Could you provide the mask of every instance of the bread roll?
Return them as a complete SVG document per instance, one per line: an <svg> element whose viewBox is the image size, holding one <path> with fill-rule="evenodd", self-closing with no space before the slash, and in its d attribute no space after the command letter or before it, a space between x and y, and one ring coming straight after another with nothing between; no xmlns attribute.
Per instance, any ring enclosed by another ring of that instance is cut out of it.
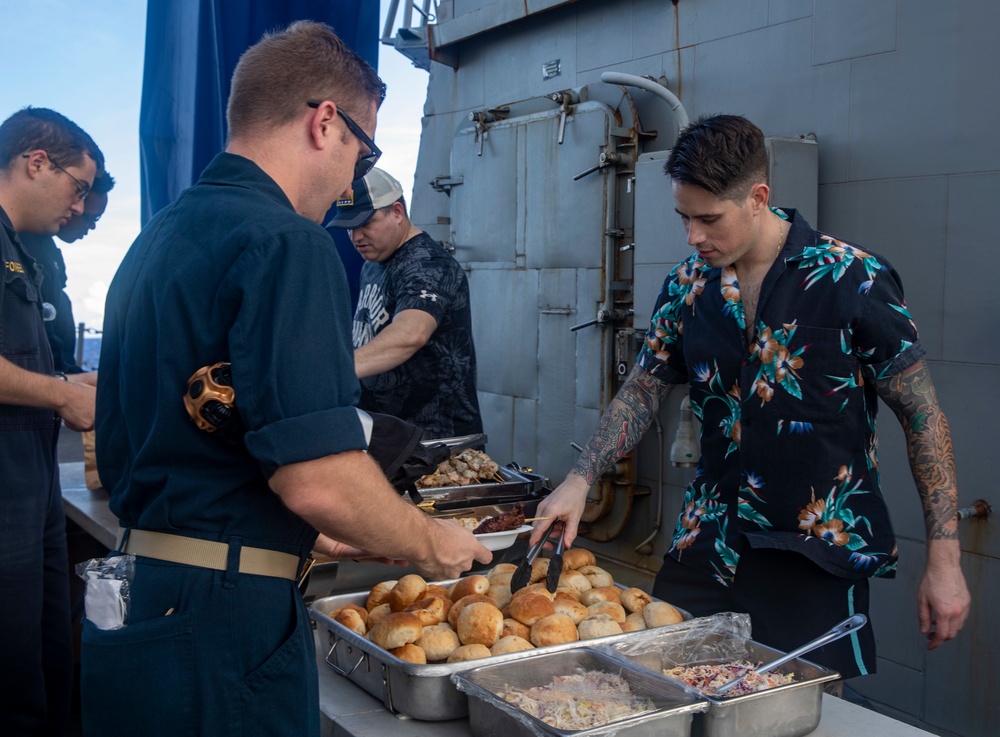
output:
<svg viewBox="0 0 1000 737"><path fill-rule="evenodd" d="M558 584L559 587L573 588L581 592L588 590L593 587L590 581L584 574L574 570L564 571L561 575Z"/></svg>
<svg viewBox="0 0 1000 737"><path fill-rule="evenodd" d="M458 618L456 631L463 645L480 644L490 648L499 638L502 630L503 617L499 610L490 603L477 602L465 607Z"/></svg>
<svg viewBox="0 0 1000 737"><path fill-rule="evenodd" d="M332 619L359 635L364 636L367 630L366 625L356 610L352 608L342 607Z"/></svg>
<svg viewBox="0 0 1000 737"><path fill-rule="evenodd" d="M503 625L501 633L501 637L510 636L517 636L523 639L528 640L530 636L530 628L514 619L506 617L503 621Z"/></svg>
<svg viewBox="0 0 1000 737"><path fill-rule="evenodd" d="M455 583L451 590L451 599L456 602L463 597L474 594L485 594L489 588L490 583L486 576L476 574L461 579Z"/></svg>
<svg viewBox="0 0 1000 737"><path fill-rule="evenodd" d="M425 597L426 583L424 579L417 574L409 574L401 578L390 591L389 598L389 603L393 612L401 612L409 605Z"/></svg>
<svg viewBox="0 0 1000 737"><path fill-rule="evenodd" d="M581 598L581 592L575 588L565 587L558 587L554 595L554 600L567 599L574 601L579 602Z"/></svg>
<svg viewBox="0 0 1000 737"><path fill-rule="evenodd" d="M396 580L391 580L378 583L371 589L366 602L366 608L369 612L376 607L384 603L388 603L390 592L397 582Z"/></svg>
<svg viewBox="0 0 1000 737"><path fill-rule="evenodd" d="M413 613L405 612L396 612L386 616L377 623L370 631L371 640L380 647L387 650L391 650L416 641L422 636L422 627L418 618Z"/></svg>
<svg viewBox="0 0 1000 737"><path fill-rule="evenodd" d="M377 606L368 613L367 626L369 631L382 619L387 615L392 613L389 603L384 603Z"/></svg>
<svg viewBox="0 0 1000 737"><path fill-rule="evenodd" d="M595 587L581 593L580 602L586 606L602 601L612 602L617 604L621 604L619 589L614 586L602 586Z"/></svg>
<svg viewBox="0 0 1000 737"><path fill-rule="evenodd" d="M539 593L530 593L523 595L518 595L511 599L510 610L512 618L530 627L541 618L554 614L555 610L553 602Z"/></svg>
<svg viewBox="0 0 1000 737"><path fill-rule="evenodd" d="M599 601L587 607L588 612L588 616L596 614L606 614L617 622L622 623L626 621L627 614L621 605L614 602L606 601Z"/></svg>
<svg viewBox="0 0 1000 737"><path fill-rule="evenodd" d="M515 592L513 596L524 595L531 593L535 593L540 594L551 600L554 598L554 594L548 591L544 582L530 584Z"/></svg>
<svg viewBox="0 0 1000 737"><path fill-rule="evenodd" d="M537 558L532 564L530 579L530 584L545 580L548 571L549 559L543 558Z"/></svg>
<svg viewBox="0 0 1000 737"><path fill-rule="evenodd" d="M576 626L568 616L555 613L537 620L531 627L530 640L536 647L541 647L575 641L579 640L579 634Z"/></svg>
<svg viewBox="0 0 1000 737"><path fill-rule="evenodd" d="M428 584L427 589L425 593L425 597L443 598L451 601L448 588L438 584Z"/></svg>
<svg viewBox="0 0 1000 737"><path fill-rule="evenodd" d="M586 565L577 570L586 576L590 582L592 587L614 586L613 576L605 570L595 565Z"/></svg>
<svg viewBox="0 0 1000 737"><path fill-rule="evenodd" d="M562 598L558 598L553 602L555 613L568 616L574 623L574 625L579 624L589 613L588 608L579 602L570 599Z"/></svg>
<svg viewBox="0 0 1000 737"><path fill-rule="evenodd" d="M470 645L463 645L457 648L447 659L447 663L462 662L477 659L486 658L492 656L489 648L481 644L472 644Z"/></svg>
<svg viewBox="0 0 1000 737"><path fill-rule="evenodd" d="M486 575L492 586L492 584L494 579L499 576L510 576L516 571L517 567L514 563L499 563L492 568Z"/></svg>
<svg viewBox="0 0 1000 737"><path fill-rule="evenodd" d="M608 615L601 613L592 614L580 622L578 629L580 640L590 639L622 633L622 629L618 622Z"/></svg>
<svg viewBox="0 0 1000 737"><path fill-rule="evenodd" d="M523 638L515 635L508 635L498 640L489 650L493 656L533 649L535 646Z"/></svg>
<svg viewBox="0 0 1000 737"><path fill-rule="evenodd" d="M591 551L581 548L572 548L563 552L563 566L564 570L574 570L586 565L592 565L596 564L596 559L594 555Z"/></svg>
<svg viewBox="0 0 1000 737"><path fill-rule="evenodd" d="M501 572L488 577L491 589L498 586L505 586L509 589L513 574L514 573L506 572Z"/></svg>
<svg viewBox="0 0 1000 737"><path fill-rule="evenodd" d="M490 587L485 595L492 600L500 610L510 602L512 595L509 585L502 585L494 583Z"/></svg>
<svg viewBox="0 0 1000 737"><path fill-rule="evenodd" d="M443 599L435 597L428 597L415 602L403 610L405 611L415 613L420 620L422 626L431 626L447 620L447 616L448 612L453 605L450 599Z"/></svg>
<svg viewBox="0 0 1000 737"><path fill-rule="evenodd" d="M349 609L356 611L366 625L369 611L364 607L353 604L346 604L333 610L329 615L330 617L335 619L338 614L343 611Z"/></svg>
<svg viewBox="0 0 1000 737"><path fill-rule="evenodd" d="M621 592L620 596L622 604L629 613L634 613L641 612L645 606L653 601L652 597L641 589L635 587L631 587Z"/></svg>
<svg viewBox="0 0 1000 737"><path fill-rule="evenodd" d="M401 660L418 664L427 664L427 658L424 650L415 644L407 644L400 647L389 650L390 653Z"/></svg>
<svg viewBox="0 0 1000 737"><path fill-rule="evenodd" d="M444 661L461 645L458 636L446 623L423 628L421 637L414 643L424 651L428 661Z"/></svg>
<svg viewBox="0 0 1000 737"><path fill-rule="evenodd" d="M627 615L625 622L620 624L623 632L629 632L642 630L646 629L645 621L641 612L636 612Z"/></svg>
<svg viewBox="0 0 1000 737"><path fill-rule="evenodd" d="M475 603L488 603L495 605L492 599L483 594L473 594L455 601L452 606L447 615L447 621L457 632L457 624L458 618L464 608L469 605Z"/></svg>
<svg viewBox="0 0 1000 737"><path fill-rule="evenodd" d="M651 628L669 625L683 621L683 615L673 606L665 602L654 601L646 605L642 611L643 616L647 627Z"/></svg>

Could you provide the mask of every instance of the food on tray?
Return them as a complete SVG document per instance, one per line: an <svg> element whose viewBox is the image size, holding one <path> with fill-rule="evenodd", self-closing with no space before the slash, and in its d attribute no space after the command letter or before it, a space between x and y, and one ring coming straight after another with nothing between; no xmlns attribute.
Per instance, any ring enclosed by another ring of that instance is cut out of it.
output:
<svg viewBox="0 0 1000 737"><path fill-rule="evenodd" d="M387 615L374 626L370 632L370 639L378 646L388 650L401 647L406 644L412 643L419 639L422 634L422 625L415 614L407 612L398 612Z"/></svg>
<svg viewBox="0 0 1000 737"><path fill-rule="evenodd" d="M490 649L493 656L534 649L534 645L523 638L515 635L510 635L500 638Z"/></svg>
<svg viewBox="0 0 1000 737"><path fill-rule="evenodd" d="M439 464L437 468L433 473L423 476L414 483L417 488L435 488L449 486L460 486L479 483L483 481L498 482L503 483L504 479L499 473L499 466L484 452L471 449L467 449Z"/></svg>
<svg viewBox="0 0 1000 737"><path fill-rule="evenodd" d="M721 695L721 699L753 693L793 682L795 674L791 673L786 674L774 672L761 673L751 672L756 666L746 661L739 661L718 665L697 665L664 669L664 675L680 680L706 694L710 694L718 688L746 674L751 673L743 681Z"/></svg>
<svg viewBox="0 0 1000 737"><path fill-rule="evenodd" d="M560 730L575 731L599 726L628 717L639 715L655 708L651 702L634 694L625 680L620 675L595 671L566 676L556 676L550 684L527 689L510 689L499 695L532 716Z"/></svg>
<svg viewBox="0 0 1000 737"><path fill-rule="evenodd" d="M470 644L463 645L456 649L447 659L447 663L461 662L490 657L492 654L488 648L481 644Z"/></svg>
<svg viewBox="0 0 1000 737"><path fill-rule="evenodd" d="M643 608L642 612L645 623L648 628L658 627L678 623L683 621L683 617L678 610L671 605L665 602L652 602Z"/></svg>
<svg viewBox="0 0 1000 737"><path fill-rule="evenodd" d="M525 524L524 504L519 502L510 511L501 513L497 515L480 518L474 517L459 517L454 520L475 534L488 534L516 530Z"/></svg>
<svg viewBox="0 0 1000 737"><path fill-rule="evenodd" d="M410 605L419 600L425 598L426 590L426 581L417 574L410 574L403 577L394 585L389 594L388 602L393 612L400 612Z"/></svg>
<svg viewBox="0 0 1000 737"><path fill-rule="evenodd" d="M575 570L584 566L596 564L596 559L593 553L589 550L582 548L572 548L563 552L563 566L564 570Z"/></svg>
<svg viewBox="0 0 1000 737"><path fill-rule="evenodd" d="M615 586L606 586L594 587L581 593L580 602L586 606L601 602L609 602L617 604L621 604L621 599L620 590Z"/></svg>
<svg viewBox="0 0 1000 737"><path fill-rule="evenodd" d="M503 617L500 611L492 603L476 602L464 608L457 621L457 630L460 641L464 644L480 644L490 647L501 637Z"/></svg>
<svg viewBox="0 0 1000 737"><path fill-rule="evenodd" d="M554 613L537 620L531 625L530 634L530 640L536 647L540 647L577 641L581 639L576 625L571 618L563 614Z"/></svg>
<svg viewBox="0 0 1000 737"><path fill-rule="evenodd" d="M461 645L457 633L446 624L423 627L421 638L414 643L423 650L428 661L444 661Z"/></svg>
<svg viewBox="0 0 1000 737"><path fill-rule="evenodd" d="M560 579L565 585L553 595L542 582L533 583L512 594L508 584L515 565L502 562L483 574L469 575L446 586L426 581L416 573L376 584L367 595L366 606L344 605L328 614L334 621L409 662L419 662L421 651L428 663L454 662L505 653L529 646L540 647L651 627L682 620L681 614L666 602L656 602L636 587L619 594L618 587L592 587L586 573L565 569ZM590 606L580 602L581 592L593 592ZM575 563L595 569L586 556L577 557ZM630 615L624 602L643 609ZM587 571L593 576L603 576L603 569Z"/></svg>
<svg viewBox="0 0 1000 737"><path fill-rule="evenodd" d="M419 664L427 664L427 659L424 650L415 644L407 644L400 647L389 650L390 654L404 661Z"/></svg>
<svg viewBox="0 0 1000 737"><path fill-rule="evenodd" d="M653 601L650 595L638 588L632 587L621 592L620 597L621 603L630 614L642 612L645 606Z"/></svg>
<svg viewBox="0 0 1000 737"><path fill-rule="evenodd" d="M621 626L613 617L605 613L598 612L590 614L579 623L578 628L580 635L580 639L591 639L623 633Z"/></svg>

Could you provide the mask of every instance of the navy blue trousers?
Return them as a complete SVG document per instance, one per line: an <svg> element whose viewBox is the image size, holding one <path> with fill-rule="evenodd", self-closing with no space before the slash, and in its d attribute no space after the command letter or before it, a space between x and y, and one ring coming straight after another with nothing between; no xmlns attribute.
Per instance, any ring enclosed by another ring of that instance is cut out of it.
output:
<svg viewBox="0 0 1000 737"><path fill-rule="evenodd" d="M56 459L58 424L44 429L27 429L8 426L0 427L0 726L0 733L8 737L27 735L62 735L68 722L73 680L73 657L65 525Z"/></svg>
<svg viewBox="0 0 1000 737"><path fill-rule="evenodd" d="M294 582L276 578L212 570L137 557L127 624L123 629L102 631L84 620L81 661L81 697L84 734L105 737L178 737L182 735L260 737L319 737L318 681L313 633L305 606Z"/></svg>

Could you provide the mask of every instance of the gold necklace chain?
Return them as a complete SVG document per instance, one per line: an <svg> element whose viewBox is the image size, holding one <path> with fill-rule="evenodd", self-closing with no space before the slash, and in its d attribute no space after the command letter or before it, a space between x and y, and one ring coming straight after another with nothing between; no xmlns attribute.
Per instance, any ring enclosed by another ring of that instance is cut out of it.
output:
<svg viewBox="0 0 1000 737"><path fill-rule="evenodd" d="M783 232L783 220L778 217L779 234L776 252L775 253L775 258L776 260L780 253L784 244L785 238Z"/></svg>

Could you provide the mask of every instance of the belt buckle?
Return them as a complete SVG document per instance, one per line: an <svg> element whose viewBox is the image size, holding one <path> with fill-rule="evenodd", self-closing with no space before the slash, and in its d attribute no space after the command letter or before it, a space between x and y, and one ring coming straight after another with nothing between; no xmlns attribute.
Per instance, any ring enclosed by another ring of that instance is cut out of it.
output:
<svg viewBox="0 0 1000 737"><path fill-rule="evenodd" d="M309 574L316 561L311 555L305 560L302 566L302 570L298 578L297 585L301 588L305 580Z"/></svg>

